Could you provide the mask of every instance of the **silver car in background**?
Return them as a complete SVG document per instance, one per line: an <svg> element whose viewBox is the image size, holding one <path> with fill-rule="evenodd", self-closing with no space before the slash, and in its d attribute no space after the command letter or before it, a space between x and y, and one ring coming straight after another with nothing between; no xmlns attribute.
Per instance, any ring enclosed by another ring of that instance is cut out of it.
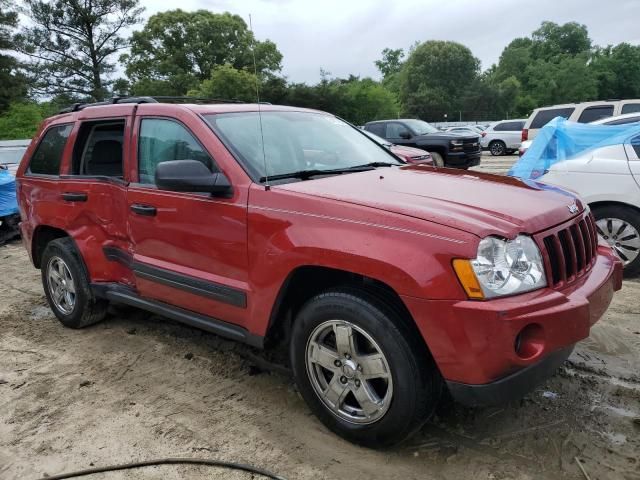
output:
<svg viewBox="0 0 640 480"><path fill-rule="evenodd" d="M492 155L499 156L513 152L519 149L521 142L521 133L526 119L513 119L511 120L505 120L493 123L486 130L481 133L481 145L484 150L489 150Z"/></svg>

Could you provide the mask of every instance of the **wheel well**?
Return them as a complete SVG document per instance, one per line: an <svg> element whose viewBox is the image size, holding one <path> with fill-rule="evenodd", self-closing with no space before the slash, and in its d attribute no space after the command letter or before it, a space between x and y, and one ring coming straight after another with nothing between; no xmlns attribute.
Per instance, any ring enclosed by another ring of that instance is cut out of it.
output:
<svg viewBox="0 0 640 480"><path fill-rule="evenodd" d="M70 236L65 231L54 227L43 225L44 226L39 226L35 229L32 240L32 257L35 268L40 268L41 264L42 255L48 243L56 239Z"/></svg>
<svg viewBox="0 0 640 480"><path fill-rule="evenodd" d="M299 309L311 298L331 288L349 287L356 288L377 296L396 311L410 330L420 338L422 337L410 313L397 293L387 284L372 278L346 271L318 266L302 266L291 272L283 284L277 297L270 317L270 321L264 344L271 345L282 343L288 343L292 324Z"/></svg>
<svg viewBox="0 0 640 480"><path fill-rule="evenodd" d="M490 141L489 144L490 145L494 143L501 143L505 145L506 147L506 142L502 141L504 140L498 139L494 139Z"/></svg>
<svg viewBox="0 0 640 480"><path fill-rule="evenodd" d="M599 201L588 204L592 211L598 208L609 207L623 207L630 208L640 214L640 208L636 207L636 206L621 202L613 201Z"/></svg>
<svg viewBox="0 0 640 480"><path fill-rule="evenodd" d="M441 146L436 146L418 145L418 149L419 148L426 150L431 153L436 153L440 154L443 158L444 159L446 159L446 148Z"/></svg>

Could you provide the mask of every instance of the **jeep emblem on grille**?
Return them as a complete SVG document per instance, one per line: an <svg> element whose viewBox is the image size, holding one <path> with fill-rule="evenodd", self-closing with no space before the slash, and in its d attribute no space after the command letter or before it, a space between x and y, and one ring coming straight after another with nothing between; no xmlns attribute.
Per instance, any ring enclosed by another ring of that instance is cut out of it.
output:
<svg viewBox="0 0 640 480"><path fill-rule="evenodd" d="M573 214L578 213L579 209L576 203L575 203L567 206L567 207L572 215Z"/></svg>

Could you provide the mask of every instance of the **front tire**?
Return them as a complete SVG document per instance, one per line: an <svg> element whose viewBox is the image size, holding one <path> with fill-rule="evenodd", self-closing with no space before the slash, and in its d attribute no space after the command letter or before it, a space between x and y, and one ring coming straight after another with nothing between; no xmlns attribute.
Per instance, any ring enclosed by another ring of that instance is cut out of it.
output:
<svg viewBox="0 0 640 480"><path fill-rule="evenodd" d="M598 232L609 244L616 254L623 262L625 275L632 276L640 274L640 212L629 207L623 206L608 205L603 207L598 207L593 210Z"/></svg>
<svg viewBox="0 0 640 480"><path fill-rule="evenodd" d="M439 167L444 167L445 163L443 158L441 154L437 152L430 152L431 154L434 166Z"/></svg>
<svg viewBox="0 0 640 480"><path fill-rule="evenodd" d="M41 273L44 290L51 309L56 316L64 326L75 329L82 328L100 321L106 315L108 304L106 300L95 298L91 290L87 273L79 253L70 238L61 238L52 241L47 245L42 257L41 268Z"/></svg>
<svg viewBox="0 0 640 480"><path fill-rule="evenodd" d="M506 152L506 145L504 142L500 141L492 141L489 145L489 149L491 154L494 156L501 156L505 154Z"/></svg>
<svg viewBox="0 0 640 480"><path fill-rule="evenodd" d="M384 301L369 293L350 289L327 291L311 299L301 309L294 322L290 352L294 375L300 392L312 411L331 430L351 442L374 448L386 447L399 443L418 430L434 411L442 389L442 380L433 360L424 347L410 331L396 311Z"/></svg>

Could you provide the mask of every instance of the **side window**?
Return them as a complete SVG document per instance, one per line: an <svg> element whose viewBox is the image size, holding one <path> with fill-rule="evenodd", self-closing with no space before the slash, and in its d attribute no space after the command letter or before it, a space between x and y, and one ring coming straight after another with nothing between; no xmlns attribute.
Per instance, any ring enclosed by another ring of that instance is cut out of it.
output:
<svg viewBox="0 0 640 480"><path fill-rule="evenodd" d="M584 110L580 116L578 120L579 123L588 123L599 119L608 117L613 115L614 107L613 105L603 105L599 106L588 107Z"/></svg>
<svg viewBox="0 0 640 480"><path fill-rule="evenodd" d="M640 103L628 103L623 105L621 110L621 114L632 113L640 112Z"/></svg>
<svg viewBox="0 0 640 480"><path fill-rule="evenodd" d="M72 168L72 174L87 176L103 176L119 178L123 178L123 164L124 120L111 120L96 122L84 122L80 128L74 149Z"/></svg>
<svg viewBox="0 0 640 480"><path fill-rule="evenodd" d="M397 139L402 138L401 133L409 133L409 130L403 125L399 123L395 122L391 122L386 124L386 133L385 138L392 138Z"/></svg>
<svg viewBox="0 0 640 480"><path fill-rule="evenodd" d="M58 175L65 145L72 128L72 124L51 127L45 134L33 155L30 161L28 173L38 174Z"/></svg>
<svg viewBox="0 0 640 480"><path fill-rule="evenodd" d="M615 119L606 122L605 124L608 125L621 125L633 123L640 122L640 115L636 116L619 119Z"/></svg>
<svg viewBox="0 0 640 480"><path fill-rule="evenodd" d="M508 122L505 122L497 124L493 127L493 131L503 131L510 130L507 128L509 124Z"/></svg>
<svg viewBox="0 0 640 480"><path fill-rule="evenodd" d="M631 144L635 151L636 155L640 158L640 136L636 136L631 140Z"/></svg>
<svg viewBox="0 0 640 480"><path fill-rule="evenodd" d="M576 108L571 107L567 108L548 109L539 111L534 118L529 128L533 129L537 129L541 128L554 118L560 116L566 119L570 117Z"/></svg>
<svg viewBox="0 0 640 480"><path fill-rule="evenodd" d="M196 160L202 162L212 172L218 171L209 155L189 131L179 123L171 120L150 118L141 120L138 150L138 164L139 182L146 184L155 184L155 171L158 163L165 161L182 160Z"/></svg>
<svg viewBox="0 0 640 480"><path fill-rule="evenodd" d="M375 123L375 124L368 125L367 130L376 135L383 137L385 136L385 124L383 123Z"/></svg>

